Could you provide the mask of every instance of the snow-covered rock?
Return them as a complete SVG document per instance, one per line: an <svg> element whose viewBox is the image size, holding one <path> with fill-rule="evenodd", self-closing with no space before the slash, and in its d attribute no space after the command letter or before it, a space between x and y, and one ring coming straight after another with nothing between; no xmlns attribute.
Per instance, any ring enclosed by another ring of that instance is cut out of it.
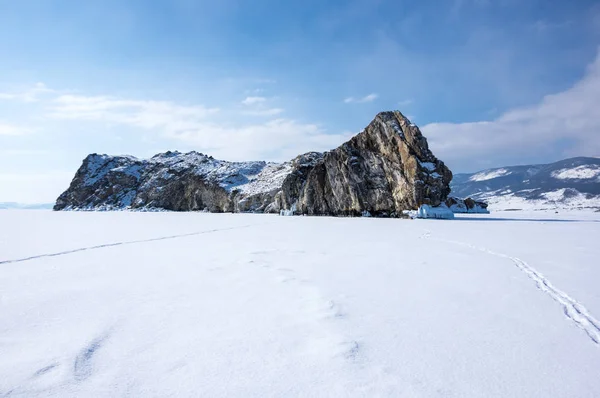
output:
<svg viewBox="0 0 600 398"><path fill-rule="evenodd" d="M149 159L140 159L129 156L114 156L91 154L84 161L74 178L69 189L58 198L54 209L75 209L162 208L172 210L207 210L212 212L235 211L261 211L270 203L291 168L290 163L275 164L261 161L253 162L232 162L217 160L210 156L196 152L183 153L171 151L159 154Z"/></svg>
<svg viewBox="0 0 600 398"><path fill-rule="evenodd" d="M445 203L450 210L454 213L470 213L489 214L488 205L486 202L476 201L470 198L462 199L454 197L448 197Z"/></svg>

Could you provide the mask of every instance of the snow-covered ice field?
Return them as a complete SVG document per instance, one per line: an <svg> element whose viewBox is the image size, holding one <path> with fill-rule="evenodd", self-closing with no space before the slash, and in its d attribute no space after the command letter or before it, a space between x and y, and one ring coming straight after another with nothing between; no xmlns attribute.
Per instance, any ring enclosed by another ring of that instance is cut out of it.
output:
<svg viewBox="0 0 600 398"><path fill-rule="evenodd" d="M460 215L453 221L352 218L284 217L265 215L174 213L5 211L0 211L0 397L462 397L600 397L600 212L509 212L486 215Z"/></svg>

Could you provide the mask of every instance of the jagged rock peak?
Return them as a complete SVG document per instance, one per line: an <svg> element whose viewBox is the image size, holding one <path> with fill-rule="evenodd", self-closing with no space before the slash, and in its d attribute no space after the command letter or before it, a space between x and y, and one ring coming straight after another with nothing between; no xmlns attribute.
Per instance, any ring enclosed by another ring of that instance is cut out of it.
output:
<svg viewBox="0 0 600 398"><path fill-rule="evenodd" d="M398 111L378 113L374 120L361 132L339 147L323 154L323 160L310 170L304 180L296 181L302 186L296 186L285 202L285 208L295 202L297 212L309 214L351 215L359 215L366 211L373 215L392 216L401 214L402 210L417 209L422 203L438 207L450 192L449 185L452 175L449 169L431 153L425 139L418 128ZM294 202L294 194L297 190L298 196ZM284 183L284 195L287 188Z"/></svg>
<svg viewBox="0 0 600 398"><path fill-rule="evenodd" d="M67 191L58 198L55 209L136 208L156 207L172 210L187 210L277 212L281 210L313 215L358 215L367 212L375 216L398 216L403 210L416 209L422 204L437 206L446 199L452 174L444 164L434 156L418 127L398 111L380 112L367 127L347 142L326 153L310 152L283 163L251 162L226 162L195 151L184 153L173 151L158 154L149 159L140 159L130 156L113 156L93 154L86 157Z"/></svg>

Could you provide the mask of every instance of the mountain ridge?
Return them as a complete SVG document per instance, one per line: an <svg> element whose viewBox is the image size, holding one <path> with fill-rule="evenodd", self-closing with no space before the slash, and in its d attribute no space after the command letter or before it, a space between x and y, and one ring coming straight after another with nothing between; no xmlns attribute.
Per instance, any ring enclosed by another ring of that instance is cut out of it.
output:
<svg viewBox="0 0 600 398"><path fill-rule="evenodd" d="M483 200L489 203L492 210L503 210L517 208L549 209L554 208L600 208L600 158L590 157L574 157L546 164L507 166L483 170L473 173L456 173L451 183L452 195L464 197L471 197L477 200Z"/></svg>

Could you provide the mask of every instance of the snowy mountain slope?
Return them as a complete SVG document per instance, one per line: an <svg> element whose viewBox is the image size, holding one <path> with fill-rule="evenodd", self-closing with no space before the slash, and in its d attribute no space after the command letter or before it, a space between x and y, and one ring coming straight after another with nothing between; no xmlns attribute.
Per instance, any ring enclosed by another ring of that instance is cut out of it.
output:
<svg viewBox="0 0 600 398"><path fill-rule="evenodd" d="M158 175L158 179L168 180L177 177L178 173L190 170L195 174L222 187L230 192L236 189L242 190L250 188L255 180L260 179L261 183L256 187L255 192L265 192L278 183L277 171L286 168L286 164L275 164L262 161L248 162L232 162L214 159L210 156L193 151L186 153L175 151L170 151L158 154L149 159L140 159L130 156L91 155L88 164L88 172L84 184L90 186L105 177L109 173L121 173L133 177L138 180L142 178L142 174L148 170ZM150 179L146 184L152 184L154 180Z"/></svg>
<svg viewBox="0 0 600 398"><path fill-rule="evenodd" d="M113 209L144 206L179 210L189 207L196 209L199 205L187 203L168 203L173 198L163 192L168 190L179 191L196 187L202 187L204 195L210 196L196 199L206 203L206 207L210 210L233 211L230 195L239 195L238 200L255 195L268 194L281 187L283 180L291 171L291 162L278 164L261 161L245 162L232 162L215 159L211 156L196 152L182 153L174 150L156 155L149 159L139 159L132 156L114 156L94 154L88 155L73 181L79 188L67 194L82 198L77 202L85 202L89 208L100 208ZM65 192L57 201L57 206L61 208L71 208L64 203Z"/></svg>
<svg viewBox="0 0 600 398"><path fill-rule="evenodd" d="M488 202L492 210L509 209L579 208L600 208L600 158L577 157L545 165L514 166L485 170L477 173L467 174L455 174L451 184L452 194L462 197L470 197Z"/></svg>
<svg viewBox="0 0 600 398"><path fill-rule="evenodd" d="M600 315L600 294L597 288L600 222L598 213L506 213L500 216L458 215L454 222L316 217L291 218L237 214L96 212L0 211L0 397L162 397L166 396L261 397L596 397L600 396L600 347L594 340L600 332L594 325Z"/></svg>

